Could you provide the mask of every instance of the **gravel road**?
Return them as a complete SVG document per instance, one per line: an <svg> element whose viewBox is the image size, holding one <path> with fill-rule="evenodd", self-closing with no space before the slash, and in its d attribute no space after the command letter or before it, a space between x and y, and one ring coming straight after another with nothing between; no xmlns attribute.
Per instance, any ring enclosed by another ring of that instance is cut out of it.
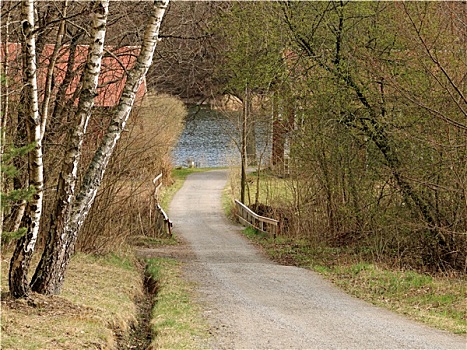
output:
<svg viewBox="0 0 467 350"><path fill-rule="evenodd" d="M176 234L187 241L190 252L186 267L187 278L196 282L198 296L211 331L212 336L207 347L213 349L461 349L466 350L466 338L435 330L347 295L336 288L312 271L295 267L281 266L269 260L240 234L242 227L230 223L224 216L221 201L221 194L228 177L226 169L194 174L188 177L183 187L173 199L169 212Z"/></svg>

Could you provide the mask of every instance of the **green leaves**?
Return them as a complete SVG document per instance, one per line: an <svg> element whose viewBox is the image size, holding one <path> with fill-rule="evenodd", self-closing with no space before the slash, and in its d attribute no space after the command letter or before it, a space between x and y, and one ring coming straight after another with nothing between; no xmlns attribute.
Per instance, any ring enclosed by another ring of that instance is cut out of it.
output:
<svg viewBox="0 0 467 350"><path fill-rule="evenodd" d="M225 49L222 59L222 64L217 68L216 77L225 82L225 92L241 97L247 86L251 91L259 93L269 90L270 86L284 70L282 59L283 45L280 38L280 28L277 20L273 14L271 4L243 2L245 3L231 3L218 19L216 30L225 40Z"/></svg>
<svg viewBox="0 0 467 350"><path fill-rule="evenodd" d="M21 205L20 203L24 201L29 201L36 192L34 186L29 186L25 188L12 188L8 186L12 179L20 175L20 170L14 166L13 161L16 157L26 157L28 153L35 147L35 143L21 147L12 147L2 155L2 162L0 168L2 175L2 190L0 193L0 202L3 213L8 214L14 206ZM26 233L26 228L20 228L16 231L2 231L2 244L5 244L13 240L18 239Z"/></svg>
<svg viewBox="0 0 467 350"><path fill-rule="evenodd" d="M24 200L28 201L33 195L36 192L34 187L32 186L27 187L29 188L15 190L11 190L6 193L0 193L0 200L2 207L6 207L11 206L13 202L14 203L19 201Z"/></svg>

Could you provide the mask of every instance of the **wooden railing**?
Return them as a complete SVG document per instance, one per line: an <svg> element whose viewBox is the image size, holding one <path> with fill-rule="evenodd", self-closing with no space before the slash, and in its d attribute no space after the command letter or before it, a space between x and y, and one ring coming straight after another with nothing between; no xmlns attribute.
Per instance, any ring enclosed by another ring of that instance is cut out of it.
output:
<svg viewBox="0 0 467 350"><path fill-rule="evenodd" d="M257 214L250 209L238 200L235 200L236 208L236 214L241 224L252 227L260 231L273 236L274 239L278 233L279 227L279 221L271 218L261 216Z"/></svg>
<svg viewBox="0 0 467 350"><path fill-rule="evenodd" d="M170 220L168 216L162 208L159 203L159 193L162 186L162 173L153 179L153 184L155 188L154 191L154 199L155 207L156 221L155 219L156 230L158 234L172 236L172 228L173 224L171 220Z"/></svg>
<svg viewBox="0 0 467 350"><path fill-rule="evenodd" d="M158 199L159 195L160 189L162 186L162 173L160 174L154 178L152 182L155 187L154 192L154 198L156 203L159 203Z"/></svg>

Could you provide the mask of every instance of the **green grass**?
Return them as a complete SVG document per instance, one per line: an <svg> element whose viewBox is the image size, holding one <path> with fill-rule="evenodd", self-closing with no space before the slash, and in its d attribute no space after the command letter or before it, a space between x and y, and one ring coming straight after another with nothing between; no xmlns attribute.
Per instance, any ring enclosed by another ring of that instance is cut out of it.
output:
<svg viewBox="0 0 467 350"><path fill-rule="evenodd" d="M197 305L193 300L192 285L182 278L182 264L173 259L155 258L147 260L146 271L157 281L158 287L156 302L152 311L151 327L153 338L150 349L187 349L200 348L200 344L207 338L206 328ZM167 210L171 201L178 190L182 187L185 180L190 174L212 170L208 168L180 168L172 170L173 185L162 188L160 200L162 207ZM154 245L177 244L176 239L153 242Z"/></svg>
<svg viewBox="0 0 467 350"><path fill-rule="evenodd" d="M312 269L331 281L337 286L350 294L379 306L387 308L437 328L460 334L467 334L467 276L456 276L428 275L409 270L399 270L363 260L344 248L320 247L313 246L305 240L296 240L279 237L275 241L264 236L251 229L247 228L243 232L248 238L259 244L270 257L281 264L298 266Z"/></svg>
<svg viewBox="0 0 467 350"><path fill-rule="evenodd" d="M90 261L93 260L98 263L105 265L113 266L113 267L131 271L135 273L135 256L127 254L122 254L110 253L103 256L97 256L89 255L88 257Z"/></svg>
<svg viewBox="0 0 467 350"><path fill-rule="evenodd" d="M254 240L258 240L263 238L267 238L267 234L263 232L259 231L254 228L250 227L246 227L243 231L243 234L247 236L249 239Z"/></svg>
<svg viewBox="0 0 467 350"><path fill-rule="evenodd" d="M293 201L293 191L290 190L294 184L287 180L276 176L268 172L260 172L259 202L264 204L279 203L284 203ZM246 200L248 205L248 198L251 198L251 203L254 202L257 189L257 172L251 172L247 177L248 186L247 187L247 193L250 192L246 196ZM239 197L239 192L236 196Z"/></svg>
<svg viewBox="0 0 467 350"><path fill-rule="evenodd" d="M193 301L192 284L185 281L182 277L182 264L173 259L161 258L147 259L147 271L152 277L158 281L158 291L155 305L152 311L152 318L151 325L154 336L154 341L150 344L152 349L160 348L165 349L187 349L200 348L200 345L208 336L206 332L207 327L202 320L200 311L197 305Z"/></svg>
<svg viewBox="0 0 467 350"><path fill-rule="evenodd" d="M141 264L130 254L111 254L101 257L79 253L73 258L68 270L61 296L50 297L33 294L29 300L2 300L2 332L1 349L78 349L117 348L116 334L126 337L138 318L138 309L135 302L143 296L143 287L141 275ZM202 348L201 344L207 339L207 327L203 322L200 310L194 300L193 285L184 280L182 274L182 264L172 259L157 258L147 260L147 270L158 282L158 291L151 317L151 325L154 338L150 348L177 349L185 349ZM2 290L7 289L7 264L2 264Z"/></svg>
<svg viewBox="0 0 467 350"><path fill-rule="evenodd" d="M351 294L380 306L384 306L436 327L456 333L467 334L467 281L465 277L454 277L432 276L411 271L395 270L384 268L376 264L360 262L356 264L337 266L324 272L334 283Z"/></svg>
<svg viewBox="0 0 467 350"><path fill-rule="evenodd" d="M153 247L175 245L180 244L175 237L150 237L142 235L136 235L134 236L128 237L127 242L130 245L134 247L145 247L149 248Z"/></svg>

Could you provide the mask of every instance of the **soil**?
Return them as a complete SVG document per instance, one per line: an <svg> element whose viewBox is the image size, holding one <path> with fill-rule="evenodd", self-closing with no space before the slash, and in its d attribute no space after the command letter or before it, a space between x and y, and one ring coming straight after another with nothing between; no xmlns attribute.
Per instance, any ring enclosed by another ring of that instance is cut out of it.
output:
<svg viewBox="0 0 467 350"><path fill-rule="evenodd" d="M154 305L154 299L157 292L148 288L151 283L145 284L146 289L145 294L136 300L136 304L138 309L138 319L132 326L128 334L121 334L119 338L117 333L117 349L121 350L132 349L148 349L151 343L152 332L150 323L151 319L152 309Z"/></svg>
<svg viewBox="0 0 467 350"><path fill-rule="evenodd" d="M154 250L145 249L140 252L146 256L169 256L185 261L185 278L195 282L197 301L201 305L212 336L207 344L200 344L200 348L223 349L460 349L466 350L466 338L430 328L347 295L312 271L292 266L283 266L269 260L241 234L242 227L231 223L224 217L221 201L221 194L228 177L227 169L194 174L188 177L183 187L175 196L170 206L169 215L174 224L174 233L185 241L185 245Z"/></svg>

